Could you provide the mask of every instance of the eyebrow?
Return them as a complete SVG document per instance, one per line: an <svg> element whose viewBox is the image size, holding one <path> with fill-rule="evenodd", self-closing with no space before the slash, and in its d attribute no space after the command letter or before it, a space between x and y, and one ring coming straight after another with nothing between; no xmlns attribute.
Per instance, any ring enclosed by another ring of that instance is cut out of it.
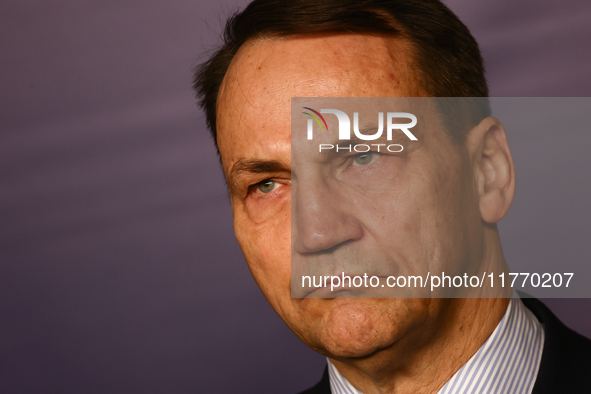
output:
<svg viewBox="0 0 591 394"><path fill-rule="evenodd" d="M232 167L228 175L228 187L230 194L235 194L237 191L240 178L247 174L275 173L288 170L284 164L276 160L251 159L241 158L240 157Z"/></svg>

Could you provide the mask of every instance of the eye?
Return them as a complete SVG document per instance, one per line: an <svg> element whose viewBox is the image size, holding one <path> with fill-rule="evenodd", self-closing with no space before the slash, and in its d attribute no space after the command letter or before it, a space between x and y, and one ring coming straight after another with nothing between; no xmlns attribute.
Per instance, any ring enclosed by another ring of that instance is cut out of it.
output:
<svg viewBox="0 0 591 394"><path fill-rule="evenodd" d="M272 180L266 180L261 182L256 185L258 190L262 193L267 194L274 190L277 186L276 182Z"/></svg>
<svg viewBox="0 0 591 394"><path fill-rule="evenodd" d="M355 165L364 166L370 164L373 160L374 156L374 152L365 152L354 156L354 163Z"/></svg>

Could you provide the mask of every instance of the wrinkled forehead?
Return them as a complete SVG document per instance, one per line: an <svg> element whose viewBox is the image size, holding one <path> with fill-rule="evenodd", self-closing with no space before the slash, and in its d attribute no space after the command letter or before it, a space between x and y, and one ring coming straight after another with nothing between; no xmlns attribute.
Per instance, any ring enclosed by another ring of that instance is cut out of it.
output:
<svg viewBox="0 0 591 394"><path fill-rule="evenodd" d="M414 85L415 75L412 46L405 38L359 34L309 34L274 38L265 38L245 43L238 51L231 63L223 82L220 96L224 95L225 89L238 87L245 88L244 83L248 83L247 89L254 94L264 86L253 81L271 83L279 91L286 91L292 96L304 96L316 97L365 96L373 93L377 88L390 93L403 89L408 89L408 96L412 93L418 93ZM342 94L334 95L335 88Z"/></svg>
<svg viewBox="0 0 591 394"><path fill-rule="evenodd" d="M224 167L236 159L236 147L232 141L242 135L254 142L264 135L282 143L289 143L291 97L409 97L425 95L418 87L410 45L404 39L372 35L348 34L324 34L320 35L303 35L272 39L262 39L244 44L233 59L220 89L217 106L218 143Z"/></svg>

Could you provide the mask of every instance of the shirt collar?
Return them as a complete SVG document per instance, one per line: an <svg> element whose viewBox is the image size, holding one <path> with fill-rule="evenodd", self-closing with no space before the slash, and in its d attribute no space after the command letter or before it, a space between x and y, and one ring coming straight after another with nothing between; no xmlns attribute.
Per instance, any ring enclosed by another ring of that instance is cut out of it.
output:
<svg viewBox="0 0 591 394"><path fill-rule="evenodd" d="M536 379L541 359L544 341L544 332L541 324L533 314L522 302L518 295L514 294L503 317L491 335L466 364L460 368L444 386L439 390L438 394L500 394L504 393L521 394L530 394ZM362 394L342 376L335 366L328 360L329 377L332 394Z"/></svg>

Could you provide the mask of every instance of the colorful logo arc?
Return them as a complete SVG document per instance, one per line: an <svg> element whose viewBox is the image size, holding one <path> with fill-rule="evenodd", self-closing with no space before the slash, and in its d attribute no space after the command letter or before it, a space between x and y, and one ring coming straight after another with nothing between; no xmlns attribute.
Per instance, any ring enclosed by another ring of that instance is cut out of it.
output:
<svg viewBox="0 0 591 394"><path fill-rule="evenodd" d="M318 116L314 116L313 114L306 112L304 112L302 113L310 116L317 122L321 129L324 129L318 118L318 117L321 119L325 126L327 131L328 131L328 127L326 122L323 116L317 111L311 108L307 107L302 107L302 108L310 111L317 115Z"/></svg>

